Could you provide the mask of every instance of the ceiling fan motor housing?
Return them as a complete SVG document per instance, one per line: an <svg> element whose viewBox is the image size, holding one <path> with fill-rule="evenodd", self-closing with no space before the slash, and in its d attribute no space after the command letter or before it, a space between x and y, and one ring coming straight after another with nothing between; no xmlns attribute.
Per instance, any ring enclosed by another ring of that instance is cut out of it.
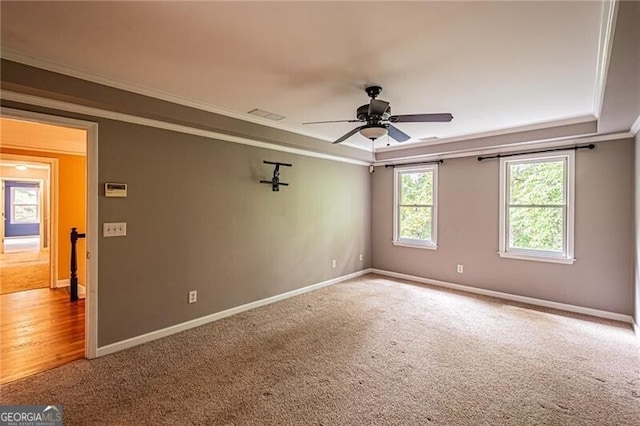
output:
<svg viewBox="0 0 640 426"><path fill-rule="evenodd" d="M375 123L381 120L388 120L391 116L391 110L390 105L387 109L379 118L379 120L369 120L374 117L369 117L368 113L369 109L369 104L365 104L357 108L356 115L357 119L364 122L368 122L371 121Z"/></svg>

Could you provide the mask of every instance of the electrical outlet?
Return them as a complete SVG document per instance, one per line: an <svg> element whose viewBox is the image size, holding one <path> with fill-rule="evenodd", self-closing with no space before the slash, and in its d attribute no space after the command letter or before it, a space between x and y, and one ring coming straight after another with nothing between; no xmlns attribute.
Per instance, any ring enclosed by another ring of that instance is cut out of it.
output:
<svg viewBox="0 0 640 426"><path fill-rule="evenodd" d="M363 261L363 254L360 254L359 256L359 260L362 261Z"/></svg>
<svg viewBox="0 0 640 426"><path fill-rule="evenodd" d="M195 291L189 291L188 296L188 303L195 303L197 300L197 291L193 290Z"/></svg>
<svg viewBox="0 0 640 426"><path fill-rule="evenodd" d="M457 266L457 273L463 274L462 273L464 272L464 268L463 265L459 264Z"/></svg>
<svg viewBox="0 0 640 426"><path fill-rule="evenodd" d="M332 260L332 268L336 268L337 264L336 260L334 260L336 259Z"/></svg>

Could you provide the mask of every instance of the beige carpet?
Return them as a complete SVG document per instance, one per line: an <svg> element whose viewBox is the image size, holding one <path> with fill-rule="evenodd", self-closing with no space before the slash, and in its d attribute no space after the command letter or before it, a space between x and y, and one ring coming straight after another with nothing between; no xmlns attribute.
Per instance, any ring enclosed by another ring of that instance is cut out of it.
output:
<svg viewBox="0 0 640 426"><path fill-rule="evenodd" d="M636 425L640 424L640 349L629 325L551 311L545 312L491 299L409 284L369 275L218 321L202 327L92 361L84 360L2 386L1 404L63 404L65 425L109 424L114 425L166 424L171 425L373 425Z"/></svg>

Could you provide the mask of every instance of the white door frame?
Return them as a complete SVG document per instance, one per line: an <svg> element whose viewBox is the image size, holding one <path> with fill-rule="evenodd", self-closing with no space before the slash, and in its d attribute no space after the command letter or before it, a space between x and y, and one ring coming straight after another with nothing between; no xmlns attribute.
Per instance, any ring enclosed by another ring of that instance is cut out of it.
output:
<svg viewBox="0 0 640 426"><path fill-rule="evenodd" d="M86 219L87 276L85 307L85 358L93 358L97 357L98 333L98 234L98 123L50 115L2 107L0 111L0 116L20 120L80 129L87 131L86 150L86 174L87 178L86 187L87 196Z"/></svg>
<svg viewBox="0 0 640 426"><path fill-rule="evenodd" d="M46 205L47 211L47 238L49 249L50 273L50 288L56 288L58 279L58 203L58 159L49 157L30 156L15 154L6 154L0 153L0 160L20 162L46 164L49 168L49 176L47 180L47 201ZM41 231L41 248L44 243ZM1 234L4 239L4 227L2 227ZM12 180L20 179L11 177ZM21 179L27 181L32 179ZM41 199L44 194L42 190ZM2 207L4 210L4 201ZM41 219L41 223L45 222Z"/></svg>

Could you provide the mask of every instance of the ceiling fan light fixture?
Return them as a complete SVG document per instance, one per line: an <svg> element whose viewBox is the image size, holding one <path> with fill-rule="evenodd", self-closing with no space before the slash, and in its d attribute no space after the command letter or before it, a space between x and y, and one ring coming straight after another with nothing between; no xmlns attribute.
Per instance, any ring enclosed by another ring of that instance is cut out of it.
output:
<svg viewBox="0 0 640 426"><path fill-rule="evenodd" d="M368 127L360 128L360 134L366 138L372 140L374 140L387 135L389 130L383 126L372 126Z"/></svg>

